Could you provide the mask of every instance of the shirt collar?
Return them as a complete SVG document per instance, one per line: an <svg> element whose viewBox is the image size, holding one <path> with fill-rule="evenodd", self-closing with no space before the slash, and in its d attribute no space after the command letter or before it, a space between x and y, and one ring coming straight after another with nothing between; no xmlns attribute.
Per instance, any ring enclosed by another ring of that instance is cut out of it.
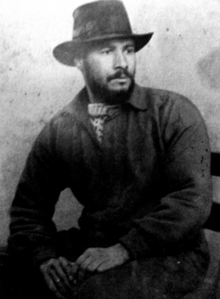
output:
<svg viewBox="0 0 220 299"><path fill-rule="evenodd" d="M146 94L143 89L142 87L135 83L134 86L133 90L128 100L125 104L126 105L130 105L134 108L139 109L137 110L142 110L144 111L148 109L148 107L146 99ZM80 102L82 106L86 105L86 108L89 103L90 103L89 100L88 94L86 88L85 86L81 91L79 95L81 99ZM84 99L84 101L81 100ZM87 111L87 108L86 109Z"/></svg>
<svg viewBox="0 0 220 299"><path fill-rule="evenodd" d="M147 110L148 106L147 107L146 95L143 91L143 87L142 89L137 83L136 85L135 83L134 88L130 96L128 101L125 103L128 104L139 110L143 110L143 111Z"/></svg>

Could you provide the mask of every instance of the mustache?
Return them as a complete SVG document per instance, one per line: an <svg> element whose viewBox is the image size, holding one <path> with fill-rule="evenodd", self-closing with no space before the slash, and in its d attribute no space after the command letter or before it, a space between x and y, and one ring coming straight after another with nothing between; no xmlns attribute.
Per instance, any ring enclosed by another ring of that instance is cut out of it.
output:
<svg viewBox="0 0 220 299"><path fill-rule="evenodd" d="M129 73L127 69L119 69L121 70L117 70L117 72L109 76L108 76L107 80L109 81L115 79L119 79L127 77L128 78L133 79L133 75L130 73Z"/></svg>

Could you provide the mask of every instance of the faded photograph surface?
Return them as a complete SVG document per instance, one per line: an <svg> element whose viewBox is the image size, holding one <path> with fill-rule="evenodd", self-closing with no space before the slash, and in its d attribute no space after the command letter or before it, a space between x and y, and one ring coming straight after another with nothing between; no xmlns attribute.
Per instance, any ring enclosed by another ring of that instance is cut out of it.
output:
<svg viewBox="0 0 220 299"><path fill-rule="evenodd" d="M0 242L3 260L0 256L0 298L11 298L18 293L30 299L46 294L50 298L183 298L197 289L205 278L213 289L218 283L220 240L218 233L202 229L210 214L212 201L220 202L220 182L210 175L211 152L220 152L220 101L220 39L219 35L220 1L216 0L185 1L181 0L127 0L73 1L67 0L31 1L1 0L0 23L0 96ZM9 280L14 268L19 269L22 264L24 268L17 283L13 284L17 269Z"/></svg>

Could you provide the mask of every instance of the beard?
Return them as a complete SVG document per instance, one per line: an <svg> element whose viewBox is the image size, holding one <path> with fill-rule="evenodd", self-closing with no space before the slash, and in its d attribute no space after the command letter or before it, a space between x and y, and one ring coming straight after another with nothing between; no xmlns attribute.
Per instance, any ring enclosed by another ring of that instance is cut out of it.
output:
<svg viewBox="0 0 220 299"><path fill-rule="evenodd" d="M108 77L107 78L107 82L109 82L114 79L119 79L123 77L124 76L129 78L130 79L130 83L128 87L124 89L123 88L118 90L109 89L107 85L102 83L94 78L91 74L91 73L87 72L87 83L91 91L96 98L102 100L102 102L110 105L123 104L121 103L127 102L134 88L135 81L134 80L134 75L129 73L127 70L118 70L116 73Z"/></svg>

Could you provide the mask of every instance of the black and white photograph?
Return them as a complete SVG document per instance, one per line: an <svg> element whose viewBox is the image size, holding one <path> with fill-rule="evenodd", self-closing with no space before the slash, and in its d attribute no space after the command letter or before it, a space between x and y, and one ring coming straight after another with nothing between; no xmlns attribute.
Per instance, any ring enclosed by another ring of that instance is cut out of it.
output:
<svg viewBox="0 0 220 299"><path fill-rule="evenodd" d="M0 255L0 299L7 299L192 299L220 299L220 0L37 0L0 0Z"/></svg>

